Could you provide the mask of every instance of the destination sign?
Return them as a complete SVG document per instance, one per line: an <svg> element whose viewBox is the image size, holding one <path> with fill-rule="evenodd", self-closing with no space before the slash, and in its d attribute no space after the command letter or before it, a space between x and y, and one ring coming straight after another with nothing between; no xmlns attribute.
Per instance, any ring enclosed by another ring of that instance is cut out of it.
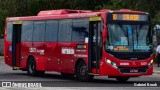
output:
<svg viewBox="0 0 160 90"><path fill-rule="evenodd" d="M142 14L111 14L112 16L112 20L117 21L117 20L126 21L149 21L148 15Z"/></svg>

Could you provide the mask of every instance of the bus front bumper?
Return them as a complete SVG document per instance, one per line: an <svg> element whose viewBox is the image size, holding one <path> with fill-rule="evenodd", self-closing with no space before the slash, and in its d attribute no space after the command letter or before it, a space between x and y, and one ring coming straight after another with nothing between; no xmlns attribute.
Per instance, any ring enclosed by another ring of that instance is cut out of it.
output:
<svg viewBox="0 0 160 90"><path fill-rule="evenodd" d="M116 67L116 68L109 64L104 62L101 62L100 67L100 76L122 76L135 77L140 76L144 75L142 76L147 75L152 75L153 71L153 63L149 68L148 66L138 67L130 68L132 67Z"/></svg>

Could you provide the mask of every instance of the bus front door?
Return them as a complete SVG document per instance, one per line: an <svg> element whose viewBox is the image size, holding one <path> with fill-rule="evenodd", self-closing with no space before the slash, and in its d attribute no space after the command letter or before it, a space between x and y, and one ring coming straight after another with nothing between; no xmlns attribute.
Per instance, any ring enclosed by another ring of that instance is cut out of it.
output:
<svg viewBox="0 0 160 90"><path fill-rule="evenodd" d="M12 43L12 62L13 70L17 70L20 69L20 51L21 37L21 30L22 22L20 21L16 22L18 21L14 22L13 23L13 28Z"/></svg>
<svg viewBox="0 0 160 90"><path fill-rule="evenodd" d="M96 70L96 74L98 74L99 64L99 60L101 59L102 51L102 35L101 30L102 32L101 28L102 30L102 22L100 17L92 17L94 18L90 18L89 29L89 36L88 51L88 69L89 73L93 74L92 73L92 69ZM95 75L95 72L94 73Z"/></svg>

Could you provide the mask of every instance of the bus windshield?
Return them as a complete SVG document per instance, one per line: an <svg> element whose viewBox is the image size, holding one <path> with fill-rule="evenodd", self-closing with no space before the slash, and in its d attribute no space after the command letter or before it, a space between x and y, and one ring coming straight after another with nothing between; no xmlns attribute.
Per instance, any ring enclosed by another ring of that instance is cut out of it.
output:
<svg viewBox="0 0 160 90"><path fill-rule="evenodd" d="M135 25L129 24L131 25L127 24L113 23L107 25L108 29L108 35L105 47L107 51L118 52L147 52L151 51L152 36L151 35L150 25L144 24L146 25L141 24Z"/></svg>

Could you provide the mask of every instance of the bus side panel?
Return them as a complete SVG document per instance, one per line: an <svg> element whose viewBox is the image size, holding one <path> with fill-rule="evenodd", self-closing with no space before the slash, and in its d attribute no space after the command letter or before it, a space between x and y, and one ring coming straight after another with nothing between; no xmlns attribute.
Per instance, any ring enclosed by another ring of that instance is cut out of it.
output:
<svg viewBox="0 0 160 90"><path fill-rule="evenodd" d="M5 62L7 65L12 66L12 50L11 49L12 45L11 47L12 43L5 40L5 42L4 46L5 52L4 51L5 55L4 53L5 57L4 55Z"/></svg>
<svg viewBox="0 0 160 90"><path fill-rule="evenodd" d="M36 60L36 70L45 71L46 71L47 61L48 60L47 57L36 55L38 56L34 56Z"/></svg>
<svg viewBox="0 0 160 90"><path fill-rule="evenodd" d="M12 35L12 28L13 28L13 26L12 23L9 24L9 22L6 21L6 24L5 24L5 32L4 32L4 61L7 65L12 66L12 41L7 41L7 29L11 31L9 31L10 32L10 35L8 35L8 36L10 36L10 39L12 39L11 37L12 37L11 35ZM9 38L9 37L8 38Z"/></svg>
<svg viewBox="0 0 160 90"><path fill-rule="evenodd" d="M58 46L57 42L46 42L45 45L45 52L44 50L45 54L46 59L47 57L46 70L49 71L59 71L59 64L60 64L57 58L58 54L57 52L58 48Z"/></svg>
<svg viewBox="0 0 160 90"><path fill-rule="evenodd" d="M76 62L77 64L78 60L83 60L86 64L88 67L88 44L86 43L78 43L76 44L75 42L75 47L76 45L75 50L74 59L75 57L74 66L74 73L77 73L75 72L77 67L76 66ZM77 45L85 45L85 48L81 49L79 49L78 50Z"/></svg>
<svg viewBox="0 0 160 90"><path fill-rule="evenodd" d="M45 52L45 46L44 42L34 42L33 45L33 51L34 55L33 53L34 57L34 58L36 62L36 69L39 70L45 70L46 69L45 65L46 67L46 58L44 54Z"/></svg>
<svg viewBox="0 0 160 90"><path fill-rule="evenodd" d="M21 49L20 54L21 52L21 56L20 65L22 69L23 67L23 69L27 68L27 62L29 55L33 54L31 53L32 43L33 42L21 42Z"/></svg>
<svg viewBox="0 0 160 90"><path fill-rule="evenodd" d="M58 58L60 65L59 70L61 71L59 72L69 73L73 73L74 71L74 67L73 66L74 62L73 58L74 60L75 47L76 46L74 46L70 43L58 43Z"/></svg>
<svg viewBox="0 0 160 90"><path fill-rule="evenodd" d="M58 49L58 54L59 52L58 56L59 55L58 57L60 61L60 72L67 73L75 73L76 64L77 60L81 59L81 60L83 59L86 63L87 65L87 57L86 53L87 53L86 47L84 48L77 48L78 45L86 45L83 43L59 43L58 46L59 44Z"/></svg>

